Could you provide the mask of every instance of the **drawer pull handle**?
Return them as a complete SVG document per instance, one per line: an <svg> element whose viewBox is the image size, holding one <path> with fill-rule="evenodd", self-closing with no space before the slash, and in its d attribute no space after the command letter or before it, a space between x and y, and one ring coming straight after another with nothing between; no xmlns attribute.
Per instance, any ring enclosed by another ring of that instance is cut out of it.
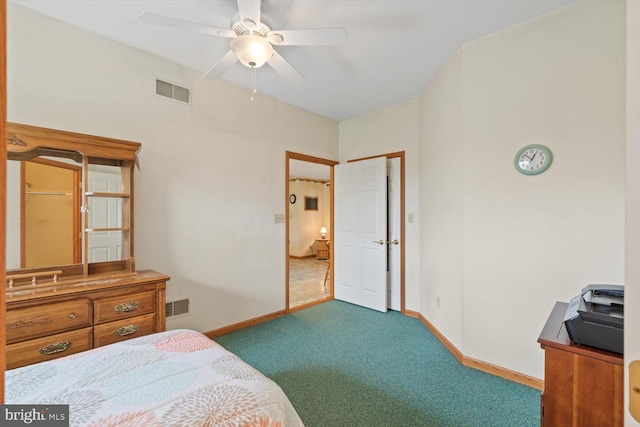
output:
<svg viewBox="0 0 640 427"><path fill-rule="evenodd" d="M137 302L128 302L130 303L125 303L115 306L114 309L115 311L120 313L125 312L130 312L138 308L140 304Z"/></svg>
<svg viewBox="0 0 640 427"><path fill-rule="evenodd" d="M75 319L76 318L76 314L74 313L72 313L67 316L71 319Z"/></svg>
<svg viewBox="0 0 640 427"><path fill-rule="evenodd" d="M114 333L115 335L120 336L125 336L133 334L139 330L139 326L137 325L131 325L117 329Z"/></svg>
<svg viewBox="0 0 640 427"><path fill-rule="evenodd" d="M39 352L44 355L51 355L62 352L66 350L70 347L71 343L72 342L69 341L65 342L59 342L55 344L51 344L44 347L40 348Z"/></svg>

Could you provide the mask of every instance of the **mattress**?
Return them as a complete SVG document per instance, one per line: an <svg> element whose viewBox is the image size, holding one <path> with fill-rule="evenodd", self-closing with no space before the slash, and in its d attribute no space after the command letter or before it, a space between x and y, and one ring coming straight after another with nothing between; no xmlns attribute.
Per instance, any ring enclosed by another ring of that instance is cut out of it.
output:
<svg viewBox="0 0 640 427"><path fill-rule="evenodd" d="M189 330L172 330L117 343L50 361L6 371L5 382L5 404L70 404L70 426L280 426L303 426L302 422L287 397L277 384L224 348L200 333Z"/></svg>

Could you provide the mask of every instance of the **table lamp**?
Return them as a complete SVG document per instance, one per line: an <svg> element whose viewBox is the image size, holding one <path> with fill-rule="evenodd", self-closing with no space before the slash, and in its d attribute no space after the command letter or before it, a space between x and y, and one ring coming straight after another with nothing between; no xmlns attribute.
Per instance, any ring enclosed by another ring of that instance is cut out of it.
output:
<svg viewBox="0 0 640 427"><path fill-rule="evenodd" d="M326 239L327 231L326 227L321 227L320 232L322 239Z"/></svg>

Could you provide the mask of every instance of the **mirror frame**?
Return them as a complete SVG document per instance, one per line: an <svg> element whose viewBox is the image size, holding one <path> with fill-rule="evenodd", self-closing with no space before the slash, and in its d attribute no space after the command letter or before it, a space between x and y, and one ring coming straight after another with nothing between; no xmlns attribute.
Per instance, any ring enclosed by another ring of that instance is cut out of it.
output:
<svg viewBox="0 0 640 427"><path fill-rule="evenodd" d="M88 164L96 164L118 166L123 170L123 184L127 190L123 197L123 217L128 218L129 228L128 236L123 238L123 260L89 263L86 251L89 231L86 226L86 213L82 214L82 264L61 265L7 270L7 275L25 275L56 270L61 272L63 278L114 272L135 272L134 244L133 197L133 179L136 154L140 149L141 143L116 139L13 123L7 123L6 134L7 160L28 160L42 156L70 158L83 165L82 190L82 205L86 204L87 198L90 194L87 187ZM15 284L22 284L19 279ZM23 281L30 280L26 277Z"/></svg>

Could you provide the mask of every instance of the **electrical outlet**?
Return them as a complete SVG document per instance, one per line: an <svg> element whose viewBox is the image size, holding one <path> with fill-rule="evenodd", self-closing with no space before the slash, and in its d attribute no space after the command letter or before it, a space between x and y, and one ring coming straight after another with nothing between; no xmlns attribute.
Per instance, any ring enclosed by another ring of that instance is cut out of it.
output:
<svg viewBox="0 0 640 427"><path fill-rule="evenodd" d="M274 223L284 223L285 221L285 215L283 214L274 214Z"/></svg>

